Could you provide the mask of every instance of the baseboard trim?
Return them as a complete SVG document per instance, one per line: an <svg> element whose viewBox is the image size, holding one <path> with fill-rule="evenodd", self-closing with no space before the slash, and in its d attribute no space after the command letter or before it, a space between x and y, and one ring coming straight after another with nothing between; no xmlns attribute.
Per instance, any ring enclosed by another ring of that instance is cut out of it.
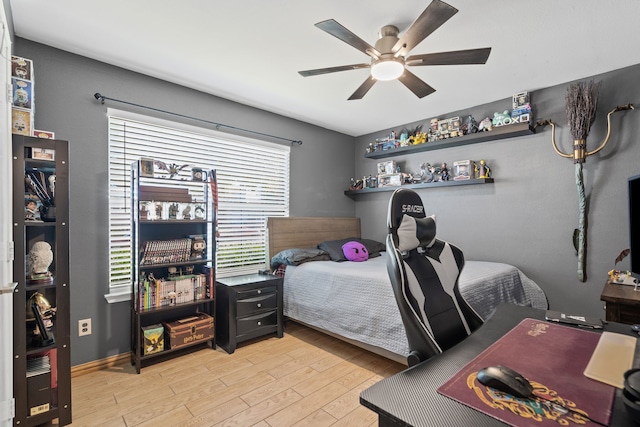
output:
<svg viewBox="0 0 640 427"><path fill-rule="evenodd" d="M130 363L131 358L131 354L130 352L113 356L78 365L71 367L71 377L73 378L93 372L110 368L119 365Z"/></svg>

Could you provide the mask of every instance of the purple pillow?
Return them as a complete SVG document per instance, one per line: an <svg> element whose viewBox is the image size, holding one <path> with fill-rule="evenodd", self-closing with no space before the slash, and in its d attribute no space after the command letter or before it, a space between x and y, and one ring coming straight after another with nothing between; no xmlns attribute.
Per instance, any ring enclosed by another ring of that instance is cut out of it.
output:
<svg viewBox="0 0 640 427"><path fill-rule="evenodd" d="M364 245L360 242L355 241L346 242L342 247L343 252L347 260L357 262L366 261L369 257L368 251Z"/></svg>

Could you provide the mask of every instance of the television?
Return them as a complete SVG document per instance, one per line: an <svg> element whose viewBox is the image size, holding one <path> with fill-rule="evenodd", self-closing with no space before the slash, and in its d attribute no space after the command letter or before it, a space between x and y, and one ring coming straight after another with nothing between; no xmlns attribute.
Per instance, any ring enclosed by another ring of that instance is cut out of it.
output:
<svg viewBox="0 0 640 427"><path fill-rule="evenodd" d="M634 278L640 279L640 175L636 175L628 179L629 220L630 270Z"/></svg>

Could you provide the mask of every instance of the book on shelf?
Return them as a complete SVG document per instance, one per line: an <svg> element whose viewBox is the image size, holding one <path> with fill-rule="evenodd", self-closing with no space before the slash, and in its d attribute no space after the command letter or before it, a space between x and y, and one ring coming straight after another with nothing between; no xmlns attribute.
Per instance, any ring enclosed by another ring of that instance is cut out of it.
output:
<svg viewBox="0 0 640 427"><path fill-rule="evenodd" d="M191 252L191 239L187 238L178 238L180 239L164 240L150 240L144 243L141 265L147 265L162 264L186 262L190 260Z"/></svg>
<svg viewBox="0 0 640 427"><path fill-rule="evenodd" d="M150 309L187 303L202 300L207 298L207 276L204 274L195 274L172 277L160 279L150 278L143 274L139 280L138 287L139 285L138 306L142 309Z"/></svg>

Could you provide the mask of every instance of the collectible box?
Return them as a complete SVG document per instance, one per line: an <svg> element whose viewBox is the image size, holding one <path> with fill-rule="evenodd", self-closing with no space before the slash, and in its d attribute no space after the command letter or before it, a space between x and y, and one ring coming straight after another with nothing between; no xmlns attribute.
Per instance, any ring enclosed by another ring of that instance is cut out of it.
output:
<svg viewBox="0 0 640 427"><path fill-rule="evenodd" d="M167 331L168 343L169 349L179 348L197 342L213 339L214 335L214 323L212 317L204 313L198 313L196 315L170 322L166 322L165 325Z"/></svg>
<svg viewBox="0 0 640 427"><path fill-rule="evenodd" d="M402 174L398 173L392 174L384 174L378 175L378 187L383 187L398 186L402 185Z"/></svg>
<svg viewBox="0 0 640 427"><path fill-rule="evenodd" d="M455 161L453 164L453 168L454 180L467 180L475 178L474 162L470 160L463 160L461 161Z"/></svg>
<svg viewBox="0 0 640 427"><path fill-rule="evenodd" d="M162 324L153 324L155 325L145 326L141 328L143 333L142 335L143 339L143 355L147 355L156 353L160 352L164 350L164 328Z"/></svg>

